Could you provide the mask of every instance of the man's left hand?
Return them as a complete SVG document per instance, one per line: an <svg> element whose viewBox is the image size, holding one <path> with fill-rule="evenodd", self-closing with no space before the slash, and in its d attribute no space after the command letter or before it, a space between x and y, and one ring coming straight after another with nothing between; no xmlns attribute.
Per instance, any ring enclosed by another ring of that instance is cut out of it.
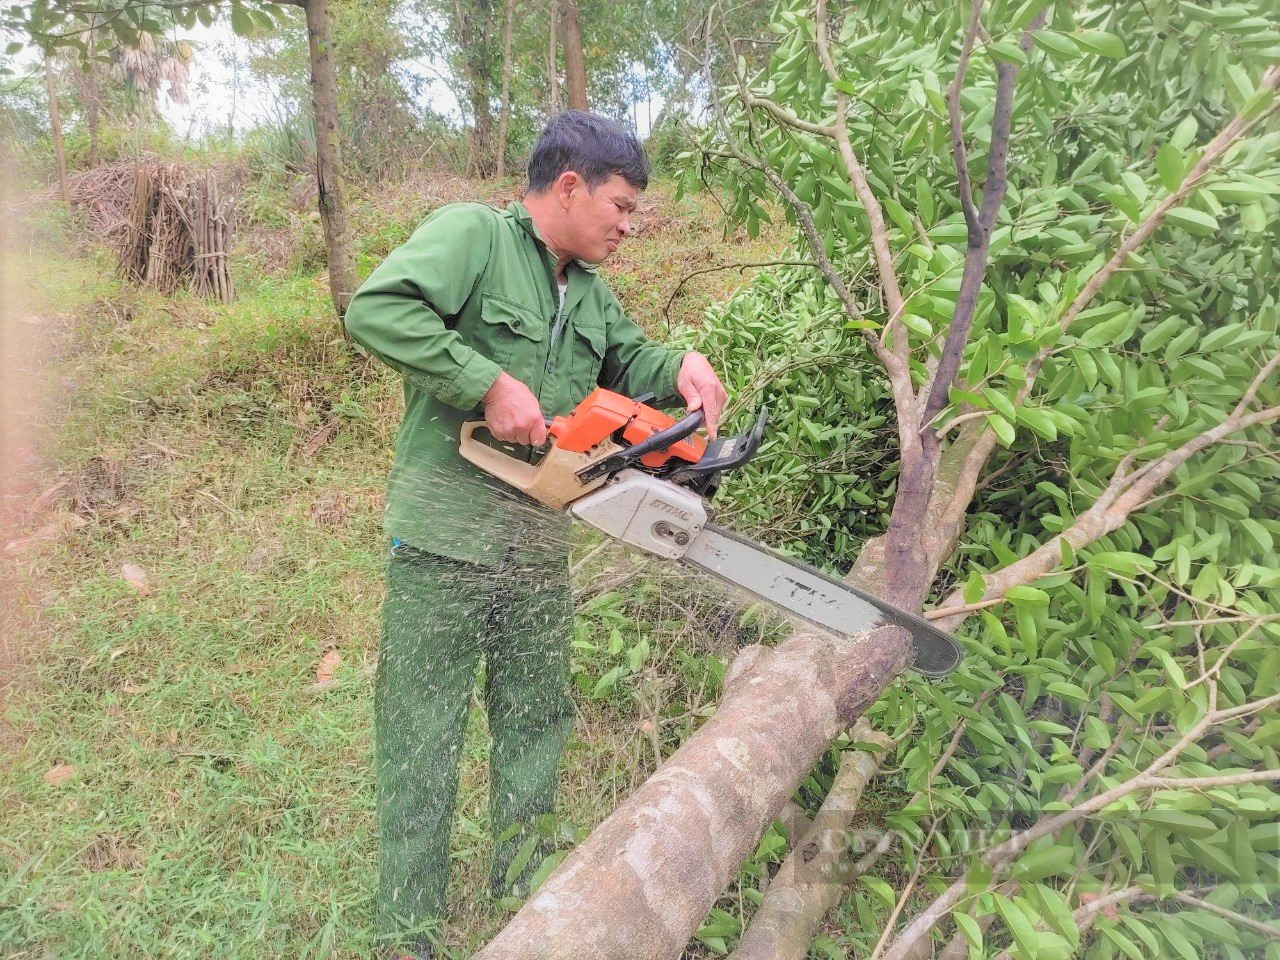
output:
<svg viewBox="0 0 1280 960"><path fill-rule="evenodd" d="M709 437L714 439L717 434L719 419L727 399L727 392L706 357L700 353L690 352L684 356L677 379L677 389L686 402L688 411L704 410L706 431Z"/></svg>

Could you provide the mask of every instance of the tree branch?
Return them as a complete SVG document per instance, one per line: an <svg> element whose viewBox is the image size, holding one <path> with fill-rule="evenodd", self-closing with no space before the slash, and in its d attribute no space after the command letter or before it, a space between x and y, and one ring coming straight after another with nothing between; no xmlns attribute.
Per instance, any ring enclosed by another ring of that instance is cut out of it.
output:
<svg viewBox="0 0 1280 960"><path fill-rule="evenodd" d="M699 275L726 270L737 269L743 270L771 266L796 266L820 269L819 265L813 261L803 260L769 260L761 261L722 264L698 269L684 275L680 280L669 297L663 309L663 315L669 326L670 322L670 310L676 298L687 282L694 277Z"/></svg>
<svg viewBox="0 0 1280 960"><path fill-rule="evenodd" d="M829 125L819 124L803 120L796 115L770 99L756 96L748 88L743 95L743 101L748 107L763 109L784 125L812 134L831 138L835 138L835 128Z"/></svg>
<svg viewBox="0 0 1280 960"><path fill-rule="evenodd" d="M1007 188L1007 162L1015 87L1020 66L1003 61L996 63L997 78L987 172L981 208L975 211L969 180L960 114L959 98L969 54L980 19L981 0L975 0L957 75L947 91L953 148L968 230L968 239L956 309L948 329L937 370L922 415L922 423L928 424L948 403L949 390L959 370L976 311L980 292L987 271L990 240ZM1046 14L1042 10L1022 34L1018 45L1025 56L1031 49L1032 33L1043 24ZM935 434L930 442L936 444L940 438Z"/></svg>
<svg viewBox="0 0 1280 960"><path fill-rule="evenodd" d="M1190 906L1207 911L1230 921L1235 924L1260 935L1269 940L1280 940L1280 927L1274 926L1204 900L1185 892L1177 891L1172 894L1173 898Z"/></svg>
<svg viewBox="0 0 1280 960"><path fill-rule="evenodd" d="M981 13L984 0L973 0L968 26L965 33L955 76L948 86L946 97L953 155L957 176L958 190L971 239L979 229L979 215L973 199L968 167L967 150L964 137L960 104L960 96L975 39L981 24Z"/></svg>
<svg viewBox="0 0 1280 960"><path fill-rule="evenodd" d="M726 148L730 156L747 166L758 171L795 212L802 232L808 242L818 266L844 307L846 314L853 320L864 320L864 314L849 288L826 254L822 237L815 224L811 209L766 162L752 158L738 148L724 119L717 114L720 120ZM918 434L918 425L915 420L915 397L911 382L909 362L890 350L871 331L863 330L865 339L885 369L894 399L900 438ZM738 77L740 99L745 89L745 79ZM749 113L746 119L754 130Z"/></svg>
<svg viewBox="0 0 1280 960"><path fill-rule="evenodd" d="M904 312L904 302L894 265L882 208L870 187L863 167L852 147L847 124L849 103L847 95L835 85L842 81L832 58L826 33L826 0L817 0L815 15L815 42L818 54L832 87L836 102L834 135L843 164L853 189L869 219L872 246L888 317L883 335L889 340L902 368L909 370L909 341L900 318ZM911 399L904 417L918 430L919 422L914 391L910 389ZM904 435L901 439L905 446L914 442Z"/></svg>
<svg viewBox="0 0 1280 960"><path fill-rule="evenodd" d="M965 515L972 501L981 473L996 447L998 438L985 423L969 423L949 449L962 448L956 482L940 506L934 526L945 533L946 541L942 547L953 547L963 529ZM1246 123L1237 118L1225 127L1206 149L1200 161L1182 184L1178 194L1184 200L1208 171L1259 122L1275 112L1278 104L1274 103L1264 116ZM1109 278L1121 268L1126 258L1151 236L1169 207L1161 207L1139 228L1141 236L1136 233L1122 244L1123 248L1102 269L1106 276L1095 276L1072 304L1072 318L1084 309ZM1041 368L1052 348L1045 348L1028 365L1026 382L1017 394L1015 402L1021 405L1029 395ZM1280 83L1280 67L1270 67L1262 77L1262 86L1275 90Z"/></svg>

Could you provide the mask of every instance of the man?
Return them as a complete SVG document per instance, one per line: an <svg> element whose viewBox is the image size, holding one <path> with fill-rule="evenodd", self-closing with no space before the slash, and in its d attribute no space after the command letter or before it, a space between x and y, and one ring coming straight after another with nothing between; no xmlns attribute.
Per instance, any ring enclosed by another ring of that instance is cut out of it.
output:
<svg viewBox="0 0 1280 960"><path fill-rule="evenodd" d="M375 692L376 773L381 857L378 903L380 928L389 939L429 955L429 942L444 914L450 824L468 707L478 659L485 655L485 699L492 736L490 805L495 851L490 878L491 894L524 893L539 857L512 864L534 831L532 821L553 809L557 765L573 719L568 670L572 615L567 569L568 517L523 501L458 456L459 425L481 411L494 438L534 449L547 440L544 416L566 414L598 384L634 397L649 392L669 402L679 393L690 410L702 408L713 437L726 392L705 357L652 343L626 315L594 270L628 237L639 192L647 187L648 163L638 142L613 122L589 113L569 110L551 120L531 154L525 200L500 211L482 204L453 204L436 211L376 269L354 297L344 320L350 335L404 376L405 409L389 483L386 526L393 543Z"/></svg>

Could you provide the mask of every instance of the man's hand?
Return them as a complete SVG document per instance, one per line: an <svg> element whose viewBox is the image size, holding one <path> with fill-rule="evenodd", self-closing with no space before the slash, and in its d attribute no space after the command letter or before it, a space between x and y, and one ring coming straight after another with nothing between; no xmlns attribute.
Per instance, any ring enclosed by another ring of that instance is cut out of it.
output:
<svg viewBox="0 0 1280 960"><path fill-rule="evenodd" d="M540 446L546 442L547 431L540 405L534 395L525 384L503 371L482 398L486 426L493 437L501 441L533 446Z"/></svg>
<svg viewBox="0 0 1280 960"><path fill-rule="evenodd" d="M706 431L709 437L716 438L720 415L727 399L727 393L706 357L699 353L691 352L684 356L677 378L677 389L686 401L688 412L704 409Z"/></svg>

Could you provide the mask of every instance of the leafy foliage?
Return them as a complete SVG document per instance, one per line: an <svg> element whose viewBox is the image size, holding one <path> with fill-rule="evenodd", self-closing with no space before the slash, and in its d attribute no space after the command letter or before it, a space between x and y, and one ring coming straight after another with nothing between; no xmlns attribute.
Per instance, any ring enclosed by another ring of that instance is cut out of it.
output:
<svg viewBox="0 0 1280 960"><path fill-rule="evenodd" d="M913 869L921 873L907 916L971 870L969 892L940 934L967 939L970 956L1244 956L1267 938L1196 904L1152 912L1135 904L1190 888L1231 913L1268 917L1280 877L1273 830L1280 804L1273 782L1232 783L1234 775L1280 769L1273 676L1280 665L1280 523L1266 506L1280 498L1280 453L1271 417L1186 457L1162 486L1108 513L1101 507L1128 471L1138 475L1229 418L1253 384L1260 409L1280 403L1275 377L1258 374L1279 348L1274 252L1280 229L1280 140L1268 67L1280 58L1280 34L1264 3L1207 8L1173 1L1073 11L1036 1L987 6L959 101L971 175L979 190L988 168L999 62L1021 64L1014 101L1007 194L990 241L989 262L957 381L933 427L946 431L953 458L993 436L997 444L954 553L944 559L933 591L946 605L982 604L966 625L967 664L942 685L913 680L888 691L872 713L882 728L902 738L895 764L906 801L884 819L905 838L902 862L854 887L849 944L869 954ZM930 379L955 313L968 240L952 148L945 92L954 75L967 12L951 4L872 5L824 27L808 3L782 2L769 28L778 42L769 67L723 90L724 126L710 131L703 152L688 157L686 187L717 171L748 231L780 202L791 223L810 215L823 243L819 252L798 234L800 252L829 258L863 311L852 321L812 268L760 280L710 320L705 339L744 393L769 396L779 437L741 492L740 513L818 562L844 564L886 522L900 463L884 452L893 411L872 352L849 327L868 326L882 337L890 319L868 241L874 225L830 136L836 93L850 97L849 138L880 208L903 297L914 384ZM999 843L1130 783L1155 763L1163 776L1203 780L1204 788L1138 789L990 864ZM1131 907L1092 926L1073 916L1091 895L1131 887ZM797 506L790 523L751 513L765 488ZM1113 276L1101 272L1118 248L1156 216L1158 225ZM1239 139L1201 176L1195 167L1237 115ZM999 574L1052 550L1047 572L1008 585ZM839 79L827 76L814 41L827 28ZM1106 521L1075 550L1064 536L1097 515ZM801 207L777 196L766 169L791 188ZM1080 311L1072 308L1094 279L1104 284ZM939 774L929 774L955 736L955 753Z"/></svg>

